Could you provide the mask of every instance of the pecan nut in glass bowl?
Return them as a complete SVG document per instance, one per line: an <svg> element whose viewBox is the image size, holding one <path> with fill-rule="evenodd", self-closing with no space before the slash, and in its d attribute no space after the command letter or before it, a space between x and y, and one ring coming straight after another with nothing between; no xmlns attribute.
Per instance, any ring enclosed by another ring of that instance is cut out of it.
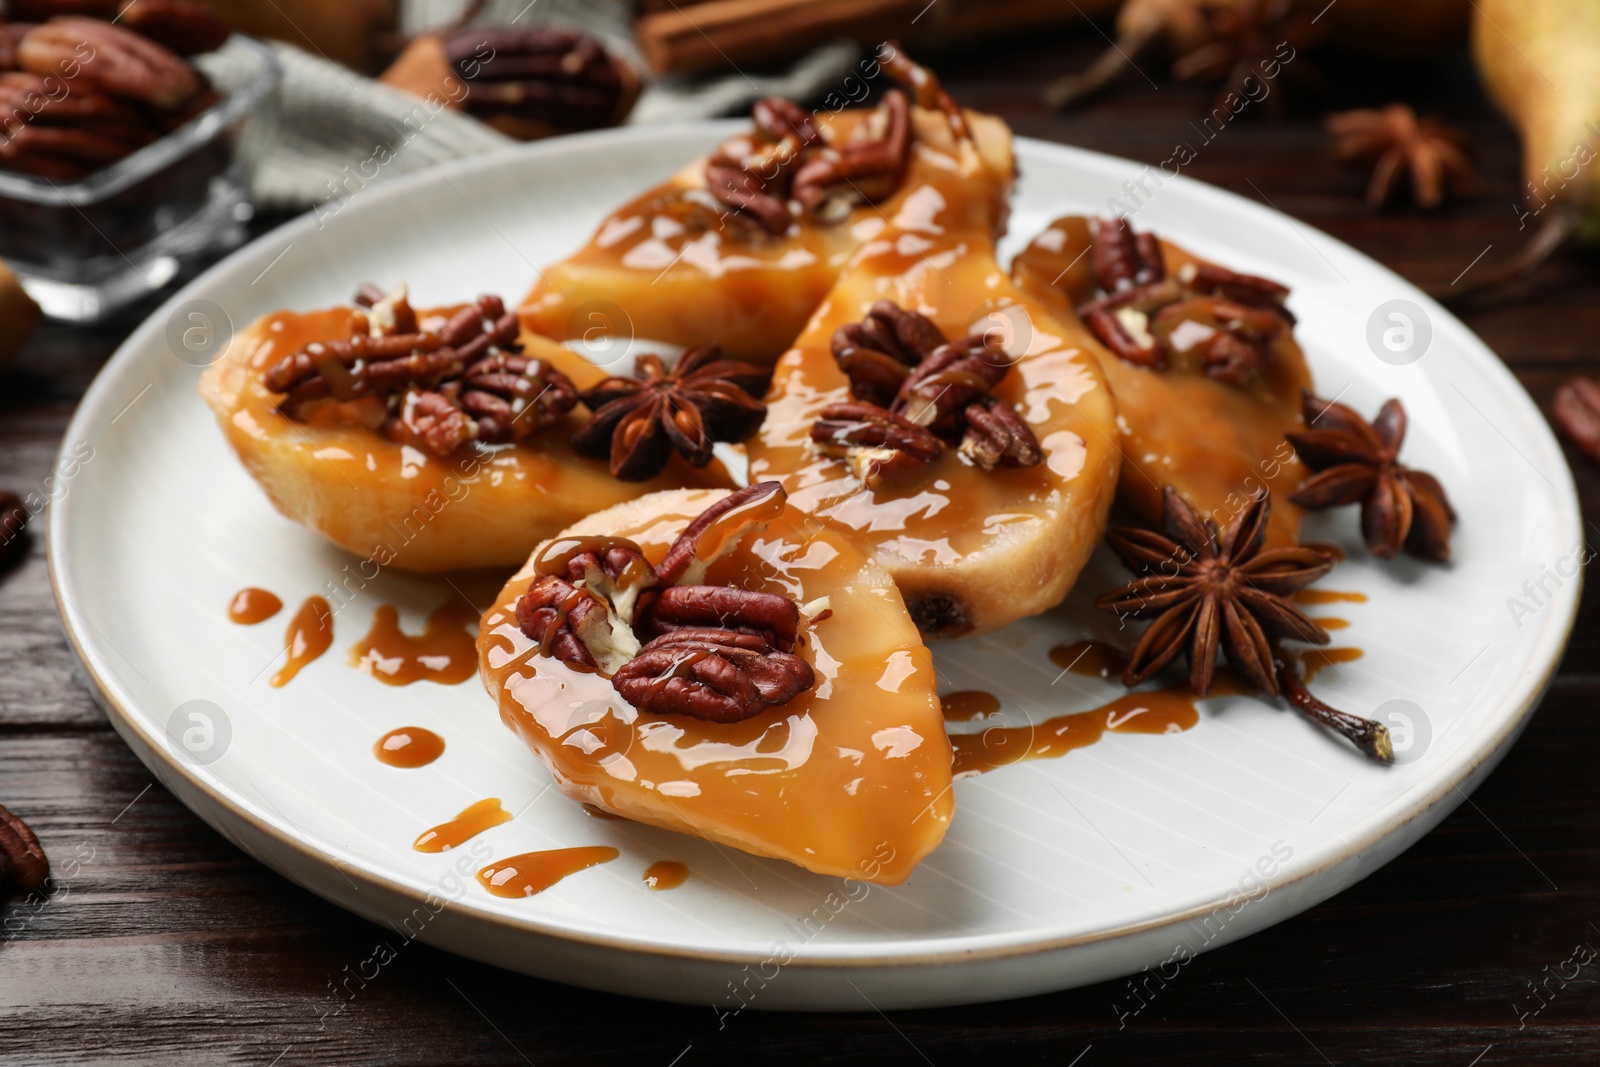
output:
<svg viewBox="0 0 1600 1067"><path fill-rule="evenodd" d="M1148 232L1136 232L1127 220L1062 217L1040 233L1012 263L1018 287L1060 315L1079 314L1094 336L1089 342L1117 397L1119 440L1125 469L1120 483L1124 496L1151 522L1159 521L1163 506L1160 486L1169 485L1223 527L1265 489L1274 495L1267 540L1276 547L1297 542L1301 511L1289 498L1308 473L1284 435L1303 429L1300 395L1311 386L1310 370L1293 334L1294 317L1285 305L1290 290L1276 282L1205 262Z"/></svg>
<svg viewBox="0 0 1600 1067"><path fill-rule="evenodd" d="M571 798L634 820L798 864L811 871L897 884L941 842L952 812L951 760L930 657L889 575L843 535L810 522L788 505L782 487L767 481L737 492L685 490L654 493L588 517L538 547L484 616L478 638L481 675L505 722L551 770L557 786Z"/></svg>
<svg viewBox="0 0 1600 1067"><path fill-rule="evenodd" d="M972 134L958 149L952 119L963 114L939 91L931 75L895 70L888 73L932 86L923 105L892 89L880 105L817 114L779 97L756 101L749 130L734 135L666 181L634 198L603 221L585 249L545 270L524 304L532 326L550 337L569 338L621 333L690 347L717 340L728 357L771 364L799 334L854 251L901 211L911 191L932 186L960 199L954 210L984 218L992 237L1004 219L1014 168L1010 130L994 117L967 112L959 125ZM939 180L952 154L970 149L982 155L994 180L980 188Z"/></svg>
<svg viewBox="0 0 1600 1067"><path fill-rule="evenodd" d="M428 310L413 309L404 286L386 294L364 286L355 304L306 313L280 310L238 332L225 352L202 376L200 390L241 460L280 511L375 565L425 571L516 565L536 543L592 512L659 488L730 484L717 464L695 468L673 455L643 481L624 483L611 475L605 463L580 456L569 440L584 424L578 396L604 379L604 372L562 346L526 331L498 297L483 297L471 304Z"/></svg>

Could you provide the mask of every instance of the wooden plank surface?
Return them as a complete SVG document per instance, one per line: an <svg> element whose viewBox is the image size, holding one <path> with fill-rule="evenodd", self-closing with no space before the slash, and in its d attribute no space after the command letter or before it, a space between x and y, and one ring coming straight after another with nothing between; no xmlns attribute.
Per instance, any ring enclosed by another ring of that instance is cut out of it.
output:
<svg viewBox="0 0 1600 1067"><path fill-rule="evenodd" d="M502 972L411 944L347 1003L331 989L392 933L341 912L250 861L172 799L126 749L77 680L55 612L40 550L0 580L0 799L35 826L64 884L49 901L12 901L0 921L0 1062L65 1063L100 1061L243 1063L626 1063L654 1065L779 1061L1119 1063L1469 1065L1600 1062L1600 963L1589 963L1535 1014L1528 986L1554 972L1579 944L1600 945L1600 778L1593 769L1600 738L1600 627L1591 589L1560 675L1524 738L1477 795L1404 856L1333 900L1255 937L1196 959L1120 1028L1115 1006L1130 1004L1124 981L996 1005L933 1011L792 1016L747 1012L721 1026L713 1011L595 994ZM1515 138L1481 99L1463 54L1394 72L1318 59L1338 89L1328 102L1300 99L1282 124L1239 119L1203 149L1185 173L1274 206L1340 237L1428 289L1444 289L1490 244L1484 264L1517 247ZM1044 80L1093 54L1098 38L1081 34L951 59L942 69L962 102L1008 117L1018 132L1159 163L1207 106L1209 91L1127 76L1116 95L1072 116L1049 116L1034 103ZM1405 99L1466 129L1478 146L1486 187L1476 199L1431 216L1402 208L1373 216L1359 203L1364 177L1328 161L1321 111ZM45 477L76 399L134 320L92 330L47 329L0 378L0 486L27 491ZM1545 408L1562 378L1591 364L1600 327L1600 263L1566 251L1521 298L1465 315ZM1600 507L1600 475L1577 462L1586 513Z"/></svg>

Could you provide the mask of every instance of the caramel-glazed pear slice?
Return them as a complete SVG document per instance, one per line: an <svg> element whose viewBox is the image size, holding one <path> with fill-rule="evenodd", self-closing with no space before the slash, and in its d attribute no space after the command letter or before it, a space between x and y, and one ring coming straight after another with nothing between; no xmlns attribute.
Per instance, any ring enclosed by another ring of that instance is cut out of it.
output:
<svg viewBox="0 0 1600 1067"><path fill-rule="evenodd" d="M541 554L560 550L561 542L540 547L483 616L478 641L481 675L505 722L546 765L565 794L626 818L693 835L826 874L897 885L943 838L952 813L951 748L945 734L932 662L889 575L845 537L780 503L777 513L722 539L721 554L688 566L662 566L669 547L703 511L729 494L716 490L679 490L652 494L587 517L560 536L625 538L637 544L652 567L684 581L778 595L807 606L808 621L793 652L809 663L815 684L791 699L736 722L707 721L687 714L643 712L622 698L607 675L548 654L518 625L517 604L537 577Z"/></svg>
<svg viewBox="0 0 1600 1067"><path fill-rule="evenodd" d="M549 337L570 338L615 334L687 346L716 341L728 356L769 364L790 345L860 244L879 235L933 162L931 157L914 157L898 189L877 203L855 206L842 221L817 222L802 213L781 236L770 234L744 216L718 205L707 192L705 156L609 215L585 247L565 261L545 269L520 310L526 324ZM1014 168L1010 130L996 118L969 112L966 116L979 150L1000 180L983 190L985 216L999 223ZM875 115L871 109L851 109L814 118L828 144L844 144ZM934 110L912 107L912 126L917 136L943 129L943 118Z"/></svg>
<svg viewBox="0 0 1600 1067"><path fill-rule="evenodd" d="M858 541L894 577L917 624L927 636L952 637L984 633L1053 607L1065 596L1101 536L1115 490L1118 462L1114 405L1098 363L1087 350L1092 341L1074 316L1057 317L1015 288L995 259L993 192L1009 183L1009 173L994 174L983 154L945 128L918 139L916 175L887 226L859 249L797 341L776 365L765 424L749 445L751 479L782 480L793 504ZM883 299L929 317L948 341L987 331L1015 363L993 389L994 399L1014 410L1036 437L1043 460L1030 466L982 468L951 446L920 471L868 486L849 458L822 453L810 434L824 408L852 400L851 386L831 350L836 330L862 320Z"/></svg>
<svg viewBox="0 0 1600 1067"><path fill-rule="evenodd" d="M1296 544L1302 511L1287 499L1308 473L1284 435L1302 429L1302 392L1313 385L1306 362L1286 316L1281 329L1263 348L1259 370L1230 381L1196 365L1145 366L1123 359L1091 340L1117 401L1120 448L1124 460L1119 490L1149 522L1161 521L1163 486L1171 485L1220 527L1226 527L1264 487L1274 496L1267 539L1274 545ZM1038 235L1013 263L1014 280L1024 292L1062 317L1072 317L1103 290L1097 283L1090 219L1064 216ZM1169 305L1178 325L1168 332L1159 315L1137 313L1134 332L1157 333L1180 345L1186 336L1207 342L1216 323L1203 327L1204 313L1193 314L1185 307ZM1181 280L1206 264L1177 247L1146 234L1139 237L1161 257L1164 279L1187 290L1192 287ZM1225 280L1231 272L1217 271L1210 275L1224 280L1204 286L1253 300L1251 292Z"/></svg>
<svg viewBox="0 0 1600 1067"><path fill-rule="evenodd" d="M221 357L202 376L199 389L237 455L278 510L373 564L424 572L518 565L534 544L586 515L649 491L673 486L731 484L718 464L695 471L675 456L660 475L646 482L621 482L610 476L604 462L578 456L567 442L587 414L581 406L518 443L488 447L468 444L443 457L386 438L373 429L335 419L295 422L278 410L282 397L268 389L262 378L269 367L310 344L350 338L351 319L366 309L344 306L306 313L283 311L265 316L237 334ZM569 377L580 391L604 379L605 372L564 347L524 330L520 338L525 356L540 358ZM423 327L435 326L462 308L452 307L417 313Z"/></svg>

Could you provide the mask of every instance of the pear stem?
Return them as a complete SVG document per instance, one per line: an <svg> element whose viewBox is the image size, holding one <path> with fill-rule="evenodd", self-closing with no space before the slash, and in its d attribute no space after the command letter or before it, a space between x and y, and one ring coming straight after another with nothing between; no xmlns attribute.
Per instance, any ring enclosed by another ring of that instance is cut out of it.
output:
<svg viewBox="0 0 1600 1067"><path fill-rule="evenodd" d="M1052 110L1063 110L1103 91L1133 63L1133 58L1144 51L1155 37L1153 33L1146 33L1120 38L1083 71L1065 75L1047 85L1042 94L1044 104Z"/></svg>
<svg viewBox="0 0 1600 1067"><path fill-rule="evenodd" d="M1381 763L1390 764L1394 761L1392 741L1388 729L1383 724L1333 708L1311 694L1298 670L1283 656L1275 658L1276 674L1283 694L1297 710L1309 718L1342 734L1367 756Z"/></svg>
<svg viewBox="0 0 1600 1067"><path fill-rule="evenodd" d="M1503 264L1490 270L1464 285L1451 287L1437 294L1436 298L1448 305L1455 305L1473 298L1499 299L1509 295L1516 284L1528 280L1556 250L1576 234L1581 220L1580 212L1570 205L1558 205L1517 253Z"/></svg>

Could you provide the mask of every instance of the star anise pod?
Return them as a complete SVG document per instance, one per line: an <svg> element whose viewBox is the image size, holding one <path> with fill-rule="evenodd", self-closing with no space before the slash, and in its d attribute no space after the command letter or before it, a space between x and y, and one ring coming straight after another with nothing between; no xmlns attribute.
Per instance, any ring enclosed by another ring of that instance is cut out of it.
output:
<svg viewBox="0 0 1600 1067"><path fill-rule="evenodd" d="M1279 70L1307 85L1320 86L1323 80L1298 54L1317 43L1320 37L1314 20L1295 11L1292 0L1239 0L1229 3L1201 3L1213 39L1176 59L1172 74L1180 80L1222 80L1217 106L1224 107L1230 94L1248 98L1249 81L1263 82L1269 70ZM1278 115L1283 112L1282 94L1270 90L1262 99L1268 110ZM1292 50L1287 58L1280 52L1285 46Z"/></svg>
<svg viewBox="0 0 1600 1067"><path fill-rule="evenodd" d="M1442 123L1436 116L1419 119L1412 107L1396 103L1380 109L1358 109L1329 115L1325 127L1335 139L1334 154L1341 160L1374 167L1366 198L1369 207L1380 208L1401 188L1404 178L1409 176L1414 201L1423 208L1437 207L1448 194L1470 188L1477 182L1465 134Z"/></svg>
<svg viewBox="0 0 1600 1067"><path fill-rule="evenodd" d="M686 350L670 372L658 355L648 354L639 357L634 378L611 376L581 395L593 414L589 422L572 437L572 445L580 454L609 460L611 474L624 481L645 481L662 470L674 449L692 466L703 467L711 461L714 442L743 440L759 426L767 413L762 397L771 379L771 370L745 361L722 359L719 345L713 343Z"/></svg>
<svg viewBox="0 0 1600 1067"><path fill-rule="evenodd" d="M1263 549L1270 510L1270 495L1257 496L1221 533L1169 485L1163 494L1163 533L1135 528L1114 528L1107 533L1107 544L1139 578L1097 599L1096 607L1128 618L1152 620L1131 655L1122 679L1128 687L1141 683L1171 663L1181 653L1188 655L1191 686L1198 695L1206 695L1214 677L1219 649L1256 690L1275 697L1280 692L1273 666L1273 639L1289 638L1315 644L1327 644L1330 636L1298 608L1289 597L1326 574L1334 563L1327 555L1307 547Z"/></svg>
<svg viewBox="0 0 1600 1067"><path fill-rule="evenodd" d="M1456 516L1439 481L1429 473L1400 465L1398 458L1408 424L1401 401L1390 398L1370 424L1346 405L1320 400L1307 392L1303 400L1303 415L1307 430L1286 435L1304 461L1316 473L1301 484L1289 499L1296 504L1313 510L1361 502L1362 529L1369 549L1377 558L1392 559L1403 549L1424 560L1443 561L1450 559L1449 529Z"/></svg>
<svg viewBox="0 0 1600 1067"><path fill-rule="evenodd" d="M1373 759L1391 763L1394 752L1384 725L1334 709L1314 697L1278 643L1285 639L1325 645L1331 637L1295 605L1291 596L1326 574L1335 563L1329 555L1305 546L1263 549L1271 503L1269 494L1259 495L1220 532L1169 485L1163 492L1163 532L1133 528L1115 528L1107 533L1107 544L1138 577L1129 584L1097 598L1096 607L1124 618L1151 620L1130 656L1121 681L1130 688L1145 681L1184 654L1189 658L1191 688L1199 697L1207 694L1214 679L1219 651L1259 694L1284 697L1306 716L1343 734Z"/></svg>

